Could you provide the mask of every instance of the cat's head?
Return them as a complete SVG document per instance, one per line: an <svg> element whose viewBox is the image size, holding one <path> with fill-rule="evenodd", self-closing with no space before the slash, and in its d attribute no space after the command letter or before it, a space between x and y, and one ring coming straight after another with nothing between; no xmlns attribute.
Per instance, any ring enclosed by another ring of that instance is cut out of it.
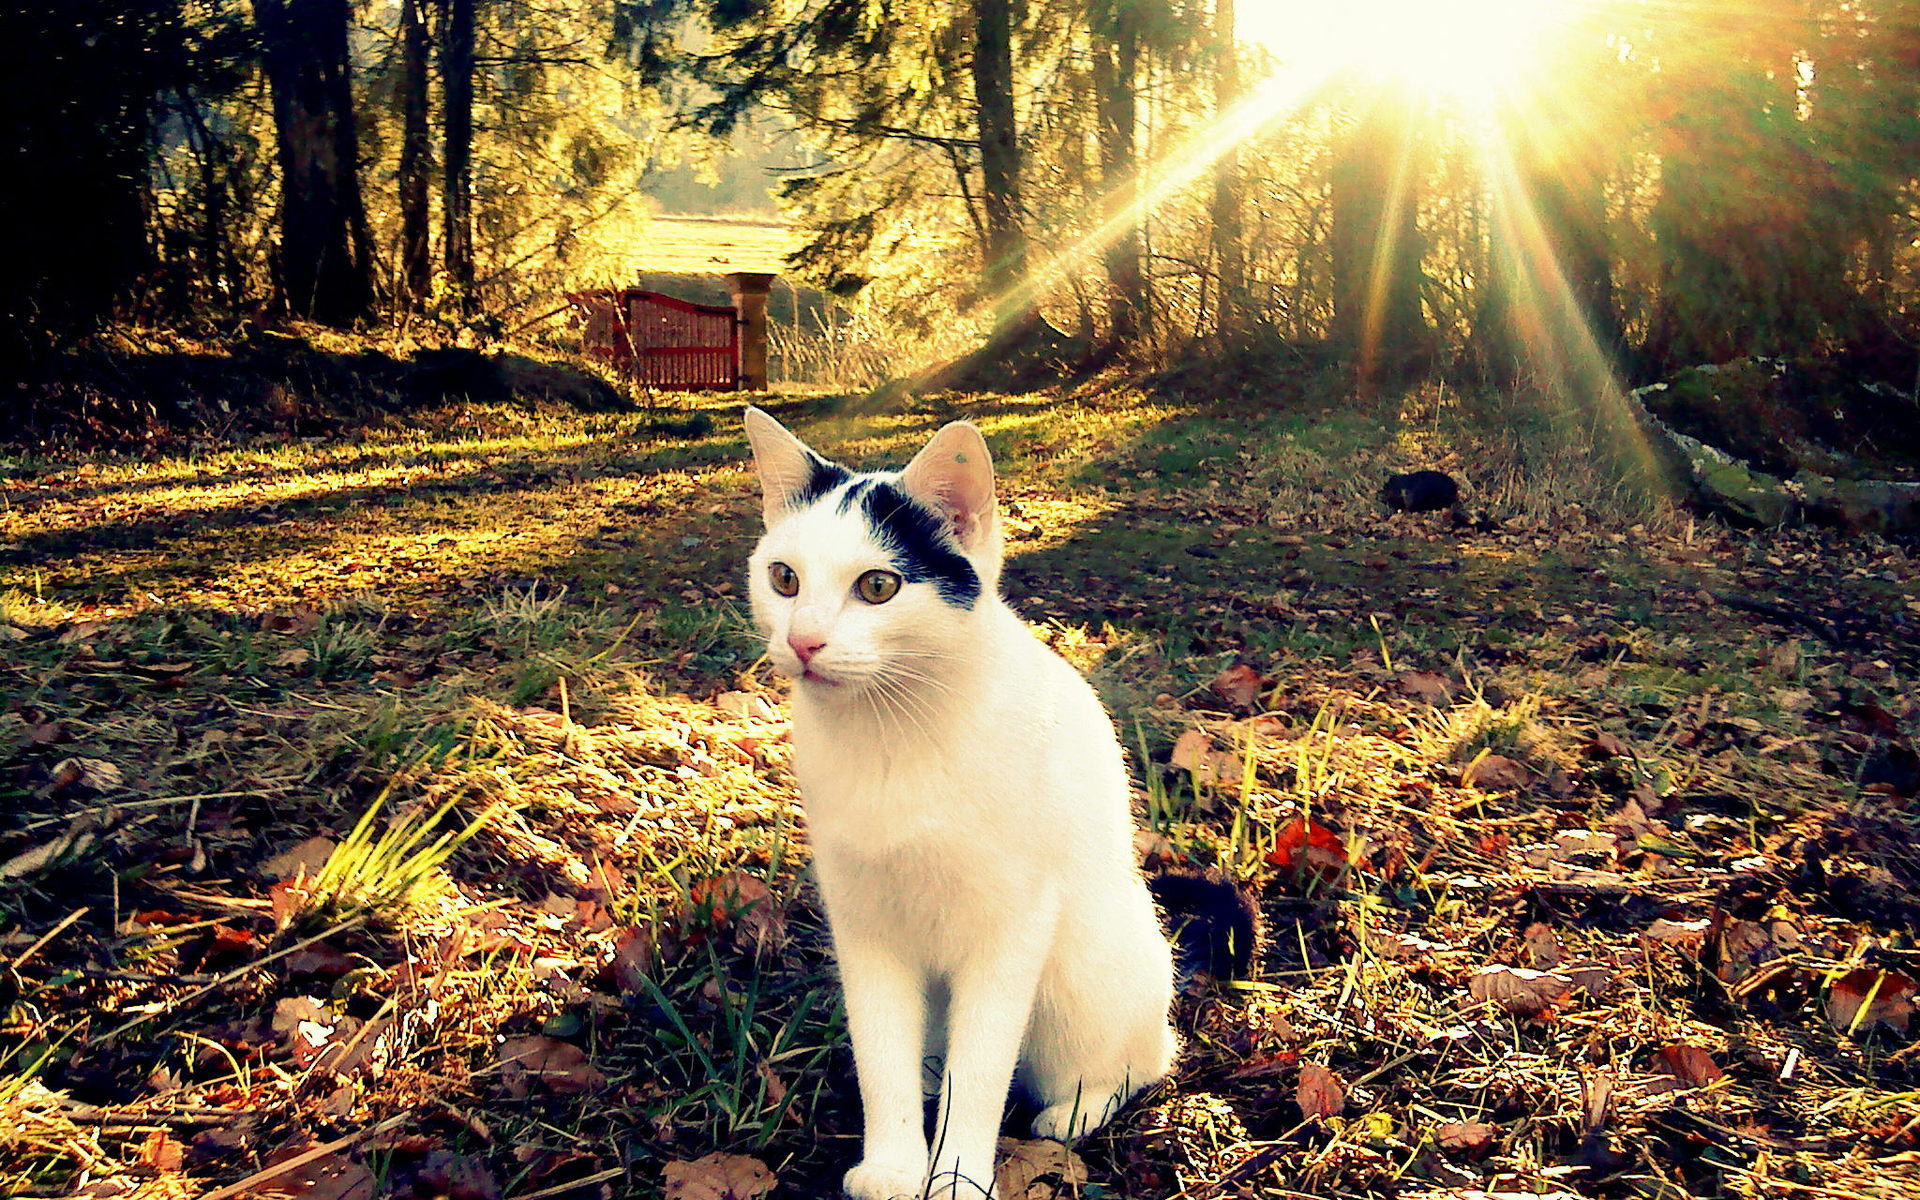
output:
<svg viewBox="0 0 1920 1200"><path fill-rule="evenodd" d="M983 608L996 602L1002 554L991 458L978 428L964 421L945 425L902 471L859 474L822 458L762 410L748 407L744 418L763 492L766 531L749 561L752 609L776 669L823 694L938 681L946 661L967 656Z"/></svg>

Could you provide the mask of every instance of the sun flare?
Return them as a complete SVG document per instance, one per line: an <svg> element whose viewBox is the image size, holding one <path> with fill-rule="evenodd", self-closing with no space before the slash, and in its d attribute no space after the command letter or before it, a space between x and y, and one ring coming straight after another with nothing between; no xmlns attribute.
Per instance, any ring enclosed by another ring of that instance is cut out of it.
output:
<svg viewBox="0 0 1920 1200"><path fill-rule="evenodd" d="M1321 0L1255 0L1240 7L1237 24L1241 39L1266 47L1284 66L1321 74L1355 71L1382 81L1399 81L1427 94L1480 104L1517 91L1535 65L1551 34L1571 21L1581 0L1339 0L1331 5Z"/></svg>

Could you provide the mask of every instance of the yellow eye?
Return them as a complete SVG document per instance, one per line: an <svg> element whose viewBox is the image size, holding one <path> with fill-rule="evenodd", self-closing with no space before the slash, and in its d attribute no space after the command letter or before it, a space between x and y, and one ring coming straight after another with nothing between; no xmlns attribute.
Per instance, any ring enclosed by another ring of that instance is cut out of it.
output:
<svg viewBox="0 0 1920 1200"><path fill-rule="evenodd" d="M785 563L776 561L770 564L768 569L770 584L779 595L791 597L796 594L799 588L797 573Z"/></svg>
<svg viewBox="0 0 1920 1200"><path fill-rule="evenodd" d="M872 570L863 574L856 580L855 589L857 595L864 601L871 604L885 603L898 593L902 581L898 575L887 571Z"/></svg>

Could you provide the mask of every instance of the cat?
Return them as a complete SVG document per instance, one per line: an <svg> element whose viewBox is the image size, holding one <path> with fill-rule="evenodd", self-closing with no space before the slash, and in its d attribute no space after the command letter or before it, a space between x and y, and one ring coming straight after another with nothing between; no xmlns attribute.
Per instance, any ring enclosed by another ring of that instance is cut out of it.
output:
<svg viewBox="0 0 1920 1200"><path fill-rule="evenodd" d="M765 532L749 559L751 607L775 668L792 679L792 757L844 991L864 1120L863 1156L842 1181L852 1200L994 1196L994 1146L1015 1077L1041 1106L1032 1133L1065 1141L1099 1128L1133 1095L1167 1075L1179 1046L1168 1016L1175 982L1173 953L1137 864L1126 767L1110 718L1084 677L1036 638L999 595L1002 549L993 464L983 435L969 422L946 424L902 471L858 474L819 456L762 410L748 407L744 418L763 495ZM937 1081L934 1137L928 1142L922 1088Z"/></svg>

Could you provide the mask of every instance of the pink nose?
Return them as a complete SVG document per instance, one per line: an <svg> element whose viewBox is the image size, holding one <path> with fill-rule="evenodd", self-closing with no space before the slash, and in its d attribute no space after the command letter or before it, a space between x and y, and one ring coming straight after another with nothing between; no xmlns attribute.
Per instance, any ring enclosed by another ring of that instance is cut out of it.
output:
<svg viewBox="0 0 1920 1200"><path fill-rule="evenodd" d="M790 647L804 666L809 663L811 659L825 644L823 639L794 635L790 635L787 640Z"/></svg>

